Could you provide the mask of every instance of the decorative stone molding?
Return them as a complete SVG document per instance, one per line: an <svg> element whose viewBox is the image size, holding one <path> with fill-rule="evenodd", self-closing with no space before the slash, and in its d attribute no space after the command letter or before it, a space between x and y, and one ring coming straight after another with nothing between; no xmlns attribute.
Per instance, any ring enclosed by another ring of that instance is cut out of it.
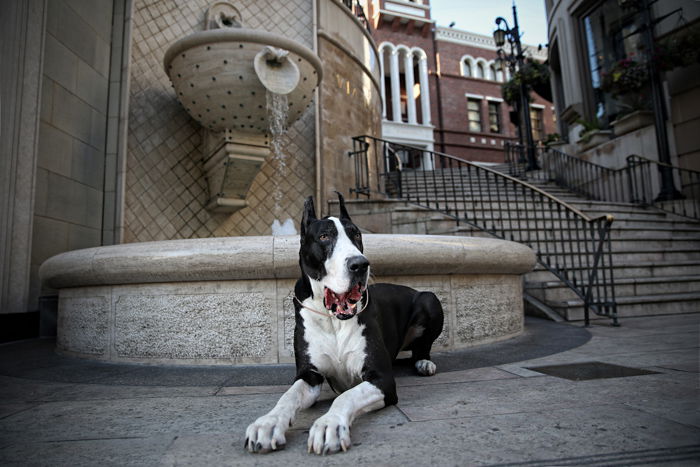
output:
<svg viewBox="0 0 700 467"><path fill-rule="evenodd" d="M654 123L653 112L641 110L633 112L615 120L611 124L614 130L615 136L620 136L641 128L655 124Z"/></svg>

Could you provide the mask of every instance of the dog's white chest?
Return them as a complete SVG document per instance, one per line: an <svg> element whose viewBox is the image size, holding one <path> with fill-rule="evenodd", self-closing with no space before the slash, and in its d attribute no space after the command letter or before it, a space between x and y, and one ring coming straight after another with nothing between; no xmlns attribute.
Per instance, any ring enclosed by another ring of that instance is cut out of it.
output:
<svg viewBox="0 0 700 467"><path fill-rule="evenodd" d="M333 317L323 318L318 318L306 315L304 321L305 331L304 336L307 344L310 361L327 380L336 392L342 392L362 382L362 370L366 356L366 341L363 331L365 326L360 324L356 318L345 321L339 320Z"/></svg>

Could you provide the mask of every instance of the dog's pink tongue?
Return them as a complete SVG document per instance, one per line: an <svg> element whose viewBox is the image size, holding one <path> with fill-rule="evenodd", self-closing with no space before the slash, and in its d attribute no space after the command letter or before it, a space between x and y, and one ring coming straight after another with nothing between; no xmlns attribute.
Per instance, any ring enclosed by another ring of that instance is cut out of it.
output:
<svg viewBox="0 0 700 467"><path fill-rule="evenodd" d="M326 308L336 313L350 314L354 311L355 305L361 298L362 295L360 289L360 285L354 287L351 291L341 294L337 294L329 289L325 289L325 294L324 301Z"/></svg>

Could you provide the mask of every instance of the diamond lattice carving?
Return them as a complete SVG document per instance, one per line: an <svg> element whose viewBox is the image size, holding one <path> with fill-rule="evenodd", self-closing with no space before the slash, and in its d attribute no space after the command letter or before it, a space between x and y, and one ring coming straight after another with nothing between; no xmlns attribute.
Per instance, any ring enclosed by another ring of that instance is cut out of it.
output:
<svg viewBox="0 0 700 467"><path fill-rule="evenodd" d="M136 0L133 12L130 100L125 187L124 242L220 236L269 234L273 219L297 218L303 206L303 199L314 191L314 105L289 129L283 140L284 167L272 159L267 162L254 181L247 198L249 206L231 215L210 213L204 209L208 196L201 159L204 130L190 118L178 102L162 66L163 55L172 42L193 32L203 29L209 0ZM247 0L234 3L241 13L245 27L268 30L296 40L311 49L313 41L311 0Z"/></svg>

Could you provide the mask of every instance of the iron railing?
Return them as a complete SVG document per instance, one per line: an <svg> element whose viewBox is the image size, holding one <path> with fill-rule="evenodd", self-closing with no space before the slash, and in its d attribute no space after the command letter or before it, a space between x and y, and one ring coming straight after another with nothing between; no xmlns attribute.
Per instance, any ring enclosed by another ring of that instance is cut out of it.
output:
<svg viewBox="0 0 700 467"><path fill-rule="evenodd" d="M549 194L519 179L491 169L444 154L368 136L353 137L353 150L348 154L353 158L355 167L355 187L350 190L357 196L370 196L374 193L402 200L440 212L454 219L458 225L463 223L496 237L525 244L535 251L539 264L560 279L582 300L585 322L589 324L589 309L599 315L609 317L617 324L617 310L615 298L610 235L612 216L592 218Z"/></svg>
<svg viewBox="0 0 700 467"><path fill-rule="evenodd" d="M625 167L613 169L574 157L552 148L536 148L536 157L542 170L527 172L527 179L553 182L589 199L601 201L630 203L646 206L651 206L678 215L700 220L700 172L665 164L636 155L627 156ZM526 171L526 164L522 161L525 149L520 144L506 143L505 150L507 168L506 172L516 177L523 177ZM668 200L658 197L662 189L659 173L665 169L680 195L677 199Z"/></svg>

